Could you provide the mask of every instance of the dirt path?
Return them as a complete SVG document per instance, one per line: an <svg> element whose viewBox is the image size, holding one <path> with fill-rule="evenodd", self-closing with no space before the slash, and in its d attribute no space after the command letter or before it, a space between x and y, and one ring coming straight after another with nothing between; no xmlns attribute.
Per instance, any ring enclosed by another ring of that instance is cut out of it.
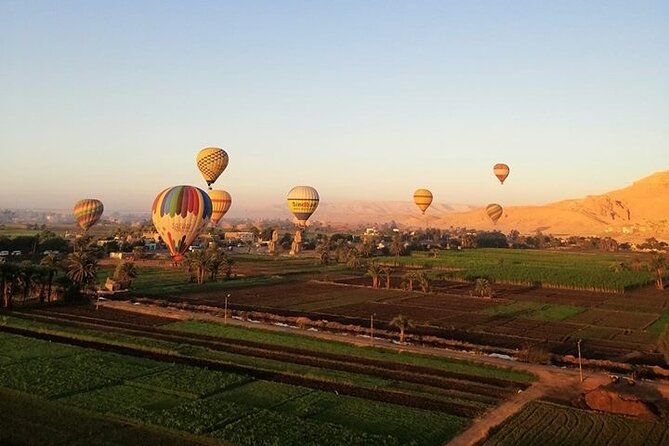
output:
<svg viewBox="0 0 669 446"><path fill-rule="evenodd" d="M546 396L563 399L569 401L578 397L580 393L590 390L609 382L608 374L587 372L584 373L584 383L580 382L578 371L561 369L548 370L541 367L534 367L530 364L517 364L526 367L519 367L527 370L532 369L539 379L528 389L517 394L502 404L485 413L481 417L474 419L471 426L447 443L448 446L473 446L484 440L492 429L501 424L520 411L527 404L532 401Z"/></svg>
<svg viewBox="0 0 669 446"><path fill-rule="evenodd" d="M525 391L519 393L499 406L486 413L481 417L473 420L473 424L467 429L447 443L448 446L471 446L486 438L490 430L521 410L523 406L533 400L543 396L543 390L540 384L536 383Z"/></svg>

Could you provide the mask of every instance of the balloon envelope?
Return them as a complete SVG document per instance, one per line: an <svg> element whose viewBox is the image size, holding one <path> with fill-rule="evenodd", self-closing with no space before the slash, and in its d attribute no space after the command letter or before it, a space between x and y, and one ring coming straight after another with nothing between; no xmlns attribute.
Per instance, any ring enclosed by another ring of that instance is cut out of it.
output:
<svg viewBox="0 0 669 446"><path fill-rule="evenodd" d="M158 232L171 253L173 259L180 260L187 249L206 227L210 220L212 213L212 203L207 193L197 187L181 185L166 189L159 193L153 202L152 211L152 220Z"/></svg>
<svg viewBox="0 0 669 446"><path fill-rule="evenodd" d="M211 190L207 191L212 203L212 213L211 220L214 226L218 224L218 223L227 212L230 208L232 203L232 198L229 193L223 190Z"/></svg>
<svg viewBox="0 0 669 446"><path fill-rule="evenodd" d="M424 214L427 209L431 204L433 199L433 195L429 190L425 189L419 189L415 191L413 196L415 204L417 205L422 212Z"/></svg>
<svg viewBox="0 0 669 446"><path fill-rule="evenodd" d="M307 221L317 208L319 203L319 196L317 191L313 187L307 186L296 186L289 191L287 198L288 207L297 219L300 225L305 226Z"/></svg>
<svg viewBox="0 0 669 446"><path fill-rule="evenodd" d="M499 163L494 165L493 169L494 175L498 178L501 183L502 185L508 176L510 172L509 166L505 164L501 163Z"/></svg>
<svg viewBox="0 0 669 446"><path fill-rule="evenodd" d="M104 210L104 207L102 202L96 199L82 199L76 203L73 209L74 216L77 223L85 232L91 227L98 222Z"/></svg>
<svg viewBox="0 0 669 446"><path fill-rule="evenodd" d="M201 150L197 155L196 160L197 166L209 186L214 183L227 167L229 160L228 154L223 149L214 147L208 147Z"/></svg>
<svg viewBox="0 0 669 446"><path fill-rule="evenodd" d="M488 216L495 225L497 222L501 217L503 213L503 207L498 204L496 204L492 203L494 204L489 204L486 208L486 212Z"/></svg>

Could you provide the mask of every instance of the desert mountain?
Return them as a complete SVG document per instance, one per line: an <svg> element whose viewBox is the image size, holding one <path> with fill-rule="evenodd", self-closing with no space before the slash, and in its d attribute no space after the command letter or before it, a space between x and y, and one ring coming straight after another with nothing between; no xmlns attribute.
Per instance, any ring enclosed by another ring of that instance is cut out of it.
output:
<svg viewBox="0 0 669 446"><path fill-rule="evenodd" d="M430 208L429 216L423 218L413 202L405 201L388 201L378 202L358 200L337 202L321 201L316 212L310 221L315 221L338 225L370 225L381 224L393 221L406 226L424 226L427 217L431 223L442 216L457 212L465 212L473 210L475 206L453 204L433 203ZM244 217L290 219L285 203L281 203L260 209L249 210L244 209L240 215Z"/></svg>
<svg viewBox="0 0 669 446"><path fill-rule="evenodd" d="M482 208L458 204L432 203L426 216L422 216L412 201L395 201L375 202L369 201L321 202L311 221L350 226L381 224L395 220L400 226L417 228L427 226L440 228L459 227L507 232L515 229L523 233L534 233L538 231L555 235L581 235L610 236L620 240L638 241L651 237L669 240L669 171L663 171L642 179L625 188L600 195L589 196L579 199L571 199L539 206L507 206L497 225L493 225ZM289 215L284 202L253 211L244 209L242 215L248 217L287 219Z"/></svg>
<svg viewBox="0 0 669 446"><path fill-rule="evenodd" d="M496 226L491 223L483 209L477 209L467 212L459 212L441 216L432 224L436 227L445 227L456 226L483 229L498 229L504 232L516 229L524 233L540 231L556 235L609 235L620 240L638 240L650 237L660 238L669 236L669 171L659 172L640 180L625 188L600 195L562 201L541 206L517 206L505 208L504 213Z"/></svg>

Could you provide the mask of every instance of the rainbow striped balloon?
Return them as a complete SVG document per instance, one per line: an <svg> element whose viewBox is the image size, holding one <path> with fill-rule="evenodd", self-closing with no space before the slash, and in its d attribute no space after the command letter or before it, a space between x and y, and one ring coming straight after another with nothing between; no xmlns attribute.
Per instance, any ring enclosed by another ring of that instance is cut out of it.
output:
<svg viewBox="0 0 669 446"><path fill-rule="evenodd" d="M320 200L318 192L312 186L296 186L289 191L287 198L287 204L289 209L294 215L301 226L305 226L307 221L317 208Z"/></svg>
<svg viewBox="0 0 669 446"><path fill-rule="evenodd" d="M158 232L167 246L174 260L179 261L188 248L207 226L212 215L212 202L206 192L194 186L180 185L163 190L158 194L153 203L152 210L152 220Z"/></svg>
<svg viewBox="0 0 669 446"><path fill-rule="evenodd" d="M497 222L501 217L503 213L503 208L501 205L493 203L486 206L486 212L488 216L495 225Z"/></svg>
<svg viewBox="0 0 669 446"><path fill-rule="evenodd" d="M91 227L98 222L103 213L104 209L103 203L99 200L95 199L82 199L76 203L73 209L74 216L77 223L85 232Z"/></svg>
<svg viewBox="0 0 669 446"><path fill-rule="evenodd" d="M415 191L413 196L415 204L417 205L423 214L424 214L431 204L433 200L433 195L429 190L425 189L419 189Z"/></svg>
<svg viewBox="0 0 669 446"><path fill-rule="evenodd" d="M210 190L208 194L212 202L212 206L213 210L211 219L213 226L216 226L218 223L227 212L230 208L232 203L232 198L229 193L223 190Z"/></svg>

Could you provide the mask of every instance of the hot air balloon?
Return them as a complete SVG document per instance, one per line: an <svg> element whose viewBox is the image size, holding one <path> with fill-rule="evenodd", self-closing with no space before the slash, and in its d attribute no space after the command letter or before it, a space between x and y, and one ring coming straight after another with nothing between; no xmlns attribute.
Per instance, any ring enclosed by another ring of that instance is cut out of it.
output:
<svg viewBox="0 0 669 446"><path fill-rule="evenodd" d="M104 207L102 202L96 199L82 199L75 204L73 211L75 219L80 227L86 232L91 227L98 222L104 210Z"/></svg>
<svg viewBox="0 0 669 446"><path fill-rule="evenodd" d="M486 208L486 212L488 216L495 225L497 222L501 217L503 213L503 207L498 204L493 204L495 203L487 205Z"/></svg>
<svg viewBox="0 0 669 446"><path fill-rule="evenodd" d="M508 165L501 163L499 163L494 165L493 169L494 175L498 178L501 183L502 185L508 176L510 172Z"/></svg>
<svg viewBox="0 0 669 446"><path fill-rule="evenodd" d="M415 191L413 196L415 204L417 205L424 215L427 209L431 204L433 199L433 195L429 190L425 189L419 189Z"/></svg>
<svg viewBox="0 0 669 446"><path fill-rule="evenodd" d="M208 193L212 203L212 211L211 222L215 227L218 223L227 212L230 208L232 203L232 198L229 193L223 190L210 190Z"/></svg>
<svg viewBox="0 0 669 446"><path fill-rule="evenodd" d="M293 213L301 226L305 226L307 221L317 208L319 203L319 196L317 191L313 187L307 186L296 186L289 191L287 198L288 209Z"/></svg>
<svg viewBox="0 0 669 446"><path fill-rule="evenodd" d="M212 215L212 202L206 192L194 186L180 185L163 190L158 194L153 203L152 210L152 220L158 232L171 253L173 261L179 262L188 248L208 224Z"/></svg>
<svg viewBox="0 0 669 446"><path fill-rule="evenodd" d="M210 189L211 184L214 183L227 167L229 160L228 154L222 149L214 147L208 147L201 150L197 155L196 160L198 168L201 172Z"/></svg>

